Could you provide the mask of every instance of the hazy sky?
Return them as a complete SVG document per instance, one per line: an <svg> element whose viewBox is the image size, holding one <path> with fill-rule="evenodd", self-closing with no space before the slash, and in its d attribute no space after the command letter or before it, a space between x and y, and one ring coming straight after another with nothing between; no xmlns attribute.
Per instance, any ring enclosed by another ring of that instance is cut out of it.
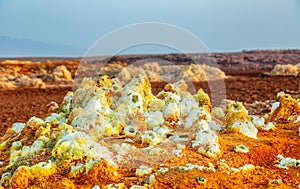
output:
<svg viewBox="0 0 300 189"><path fill-rule="evenodd" d="M0 0L0 35L10 36L16 38L23 38L73 46L83 48L87 48L91 45L99 38L111 31L123 26L140 22L147 22L151 21L169 23L183 28L193 33L207 45L211 51L234 51L246 49L287 48L300 48L300 0L294 0L188 0L110 0L106 1L94 0Z"/></svg>

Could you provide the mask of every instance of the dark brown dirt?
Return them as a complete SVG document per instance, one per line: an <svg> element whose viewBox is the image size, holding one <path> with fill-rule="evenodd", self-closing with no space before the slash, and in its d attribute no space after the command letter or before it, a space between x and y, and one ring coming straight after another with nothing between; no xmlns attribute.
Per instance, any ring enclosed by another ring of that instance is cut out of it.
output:
<svg viewBox="0 0 300 189"><path fill-rule="evenodd" d="M213 65L217 64L226 74L233 75L240 75L246 73L258 74L264 72L271 71L273 67L277 64L296 64L300 63L300 50L255 50L251 51L247 51L227 53L197 54L168 54L146 55L128 55L109 57L99 57L99 59L104 60L110 63L115 62L120 62L129 64L134 63L141 60L150 59L162 59L166 61L171 62L175 64L189 64L195 61L198 63L209 63L206 61L208 59ZM45 62L51 62L50 67L54 65L61 65L62 63L67 66L70 71L71 69L72 75L74 70L81 61L81 57L74 58L52 57L37 57L15 58L0 58L0 62L8 59L11 60L28 60L34 62L41 62L45 65Z"/></svg>

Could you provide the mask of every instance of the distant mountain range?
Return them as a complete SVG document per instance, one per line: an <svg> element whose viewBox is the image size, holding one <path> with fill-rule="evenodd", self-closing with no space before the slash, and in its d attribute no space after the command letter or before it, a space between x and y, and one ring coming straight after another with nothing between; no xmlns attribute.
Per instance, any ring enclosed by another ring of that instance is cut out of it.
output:
<svg viewBox="0 0 300 189"><path fill-rule="evenodd" d="M53 44L44 42L27 39L21 39L13 38L5 36L0 36L0 57L17 57L50 56L64 56L62 57L71 56L78 56L76 57L82 56L85 51L82 49L66 45Z"/></svg>

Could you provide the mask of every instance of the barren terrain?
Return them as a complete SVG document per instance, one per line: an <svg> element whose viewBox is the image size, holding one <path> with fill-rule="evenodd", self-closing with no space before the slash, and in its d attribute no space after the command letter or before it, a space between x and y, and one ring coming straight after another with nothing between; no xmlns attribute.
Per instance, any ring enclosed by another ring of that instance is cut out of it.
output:
<svg viewBox="0 0 300 189"><path fill-rule="evenodd" d="M182 156L173 158L163 163L165 167L185 165L189 163L208 166L208 163L213 163L216 172L195 170L187 171L179 171L173 168L165 174L156 176L155 188L296 188L300 188L300 167L285 169L276 168L275 164L279 159L275 157L280 154L286 157L300 159L300 140L298 136L299 124L286 124L278 125L274 131L258 131L258 139L250 139L241 135L224 131L219 132L222 153L216 158L211 158L198 154L189 146L184 150ZM226 88L226 98L232 100L243 102L250 114L263 115L271 112L271 103L275 101L277 92L283 91L299 99L300 95L300 76L272 76L265 74L274 68L276 64L300 64L300 50L288 50L284 51L248 51L237 53L219 53L213 54L221 70L228 76L224 79ZM5 131L15 122L21 122L25 123L33 116L44 118L49 110L47 106L52 100L60 104L67 92L73 90L71 81L65 80L56 81L51 79L53 70L56 66L65 65L73 78L80 62L78 58L69 59L65 58L25 58L21 60L34 61L30 64L0 64L1 71L13 67L18 67L15 75L21 74L26 75L35 74L35 78L41 79L46 85L19 86L12 88L0 88L0 136L4 135ZM128 186L135 184L143 185L147 177L136 177L134 169L124 167L119 170L122 177L118 179L116 183L124 183ZM191 60L182 55L150 55L156 58L162 58L177 64L190 64ZM115 57L110 61L123 62L130 64L148 56L133 56ZM236 168L249 164L254 164L255 168L245 171L231 171L221 163L225 162L229 167ZM251 150L245 154L233 152L233 148L242 143ZM210 90L207 82L194 82L195 89L202 88L210 95ZM152 82L152 90L154 94L163 89L163 85L158 82ZM205 178L208 182L204 185L197 182L198 175ZM92 186L80 180L76 182L77 187ZM47 70L42 76L38 71L43 69ZM157 171L159 166L152 169Z"/></svg>

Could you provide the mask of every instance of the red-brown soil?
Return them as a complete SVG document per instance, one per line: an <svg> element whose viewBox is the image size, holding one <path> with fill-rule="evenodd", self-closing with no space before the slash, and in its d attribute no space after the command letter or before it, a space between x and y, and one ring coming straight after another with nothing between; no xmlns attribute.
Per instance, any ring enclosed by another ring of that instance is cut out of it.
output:
<svg viewBox="0 0 300 189"><path fill-rule="evenodd" d="M5 132L5 131L12 123L17 122L27 122L30 117L34 116L43 118L42 117L46 115L47 111L47 105L52 101L61 102L63 98L67 91L72 90L72 87L68 87L64 88L44 89L39 89L21 88L13 90L0 90L0 108L1 116L0 120L1 130L1 137Z"/></svg>

